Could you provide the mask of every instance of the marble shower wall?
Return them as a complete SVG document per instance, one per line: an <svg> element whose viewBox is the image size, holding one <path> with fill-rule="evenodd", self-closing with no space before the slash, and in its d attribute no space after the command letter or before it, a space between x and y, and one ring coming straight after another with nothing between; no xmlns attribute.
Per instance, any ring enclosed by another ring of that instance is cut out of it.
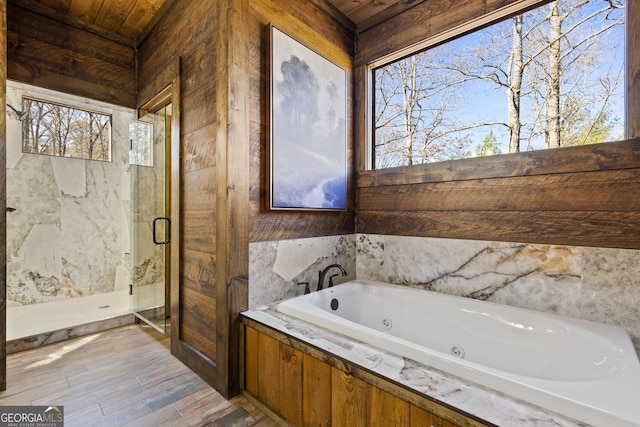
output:
<svg viewBox="0 0 640 427"><path fill-rule="evenodd" d="M357 279L376 280L468 297L620 326L631 334L636 347L640 349L640 251L633 250L478 241L358 234L357 239Z"/></svg>
<svg viewBox="0 0 640 427"><path fill-rule="evenodd" d="M297 282L309 282L312 292L316 289L319 271L334 263L342 265L348 273L347 277L336 277L335 283L356 279L356 254L355 235L344 235L286 240L258 242L249 243L249 308L253 309L266 304L304 294L304 286L296 286ZM333 271L339 273L337 269Z"/></svg>
<svg viewBox="0 0 640 427"><path fill-rule="evenodd" d="M7 204L18 209L7 215L7 292L9 306L35 304L127 289L130 273L128 254L130 250L129 225L130 190L128 156L129 124L135 118L132 110L14 82L8 81L7 102L20 110L22 106L22 95L92 110L112 115L112 162L92 161L22 153L22 124L10 113L7 118Z"/></svg>

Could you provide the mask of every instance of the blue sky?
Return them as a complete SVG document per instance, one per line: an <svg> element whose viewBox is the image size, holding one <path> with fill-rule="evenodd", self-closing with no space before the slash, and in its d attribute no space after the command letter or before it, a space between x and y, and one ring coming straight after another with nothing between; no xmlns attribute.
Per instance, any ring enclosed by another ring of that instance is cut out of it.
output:
<svg viewBox="0 0 640 427"><path fill-rule="evenodd" d="M455 98L447 95L447 114L453 120L466 123L493 122L507 123L507 93L505 88L489 81L476 79L464 84L464 88L458 87ZM481 55L489 55L495 53L489 51L490 47L505 43L500 51L508 54L511 44L511 38L501 42L491 38L490 34L511 34L512 20L508 19L491 27L444 44L425 53L436 63L449 63L462 52L474 52L475 56L479 55L477 48L487 49ZM581 73L584 69L596 76L582 79L599 86L599 78L609 72L619 73L623 69L624 53L624 28L621 24L603 36L599 43L619 42L616 48L609 46L594 53L591 59L590 50L581 53L577 60L585 62L575 69ZM624 114L624 84L620 84L614 95L615 100L610 104L610 108L619 121L612 133L612 138L623 138ZM483 141L491 129L487 127L462 132L473 136L472 149ZM547 15L549 6L543 6L524 15L525 29L526 31L534 20L535 15ZM585 14L592 13L608 3L603 0L593 0L580 10ZM523 98L522 103L522 122L531 122L530 114L525 111L534 104L531 99ZM494 125L493 130L499 141L507 141L507 127ZM581 27L586 33L605 24L600 20L594 24L592 28ZM620 18L623 11L617 11L610 14L610 18ZM562 0L561 5L570 5L573 0ZM571 23L570 17L562 28L569 28ZM581 40L576 30L574 40ZM528 49L529 44L525 43L525 56ZM503 65L508 55L503 54ZM474 61L473 56L464 61ZM541 148L540 140L535 148ZM434 99L435 104L441 101Z"/></svg>

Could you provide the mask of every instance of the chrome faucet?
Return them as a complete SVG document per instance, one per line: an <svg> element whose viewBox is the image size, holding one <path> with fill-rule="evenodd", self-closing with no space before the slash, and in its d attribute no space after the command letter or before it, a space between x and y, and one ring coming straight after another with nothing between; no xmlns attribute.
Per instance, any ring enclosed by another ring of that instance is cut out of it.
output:
<svg viewBox="0 0 640 427"><path fill-rule="evenodd" d="M343 277L348 275L346 270L342 266L338 264L331 264L321 271L319 271L319 276L317 288L318 291L323 289L325 276L326 276L327 272L333 268L338 268L341 272ZM333 278L339 274L337 274L330 276L328 287L333 287Z"/></svg>

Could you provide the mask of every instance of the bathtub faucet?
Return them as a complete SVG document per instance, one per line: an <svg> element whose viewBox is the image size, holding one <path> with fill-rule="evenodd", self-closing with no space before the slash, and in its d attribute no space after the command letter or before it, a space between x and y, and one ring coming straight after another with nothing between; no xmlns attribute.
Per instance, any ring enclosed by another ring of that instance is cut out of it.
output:
<svg viewBox="0 0 640 427"><path fill-rule="evenodd" d="M329 270L333 268L338 268L341 272L343 276L347 276L347 272L341 265L337 264L331 264L321 271L319 271L319 276L317 288L318 291L323 289L325 277ZM333 277L337 276L337 274L330 276L329 281L328 287L333 287Z"/></svg>

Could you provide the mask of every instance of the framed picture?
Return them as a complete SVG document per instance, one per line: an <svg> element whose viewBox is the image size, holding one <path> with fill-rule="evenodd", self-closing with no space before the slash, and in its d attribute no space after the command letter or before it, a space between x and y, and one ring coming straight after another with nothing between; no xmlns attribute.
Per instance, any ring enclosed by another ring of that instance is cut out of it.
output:
<svg viewBox="0 0 640 427"><path fill-rule="evenodd" d="M347 92L346 71L332 62L302 44L275 27L270 25L270 146L269 150L270 172L270 209L346 210L347 161L347 116Z"/></svg>

